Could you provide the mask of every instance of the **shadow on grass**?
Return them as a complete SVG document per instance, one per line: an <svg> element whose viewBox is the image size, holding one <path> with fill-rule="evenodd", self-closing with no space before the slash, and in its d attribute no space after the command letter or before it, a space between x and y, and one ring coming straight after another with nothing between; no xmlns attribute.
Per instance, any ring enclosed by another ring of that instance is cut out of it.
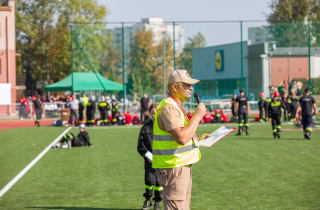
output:
<svg viewBox="0 0 320 210"><path fill-rule="evenodd" d="M26 207L24 208L37 209L49 209L56 210L54 209L61 210L138 210L141 208L137 209L126 209L110 208L101 208L85 207L64 207L59 206L55 207Z"/></svg>

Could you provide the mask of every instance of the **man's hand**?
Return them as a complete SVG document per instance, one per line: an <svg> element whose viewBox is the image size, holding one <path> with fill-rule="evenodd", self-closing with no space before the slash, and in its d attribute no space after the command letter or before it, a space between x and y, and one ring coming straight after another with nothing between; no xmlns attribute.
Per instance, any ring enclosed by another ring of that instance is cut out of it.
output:
<svg viewBox="0 0 320 210"><path fill-rule="evenodd" d="M152 164L152 161L148 159L149 163Z"/></svg>
<svg viewBox="0 0 320 210"><path fill-rule="evenodd" d="M195 116L201 119L203 118L206 113L206 108L204 104L203 103L199 103L199 104L195 110L194 115Z"/></svg>
<svg viewBox="0 0 320 210"><path fill-rule="evenodd" d="M200 141L208 137L212 137L211 136L210 134L203 134L199 137L198 138L199 142Z"/></svg>

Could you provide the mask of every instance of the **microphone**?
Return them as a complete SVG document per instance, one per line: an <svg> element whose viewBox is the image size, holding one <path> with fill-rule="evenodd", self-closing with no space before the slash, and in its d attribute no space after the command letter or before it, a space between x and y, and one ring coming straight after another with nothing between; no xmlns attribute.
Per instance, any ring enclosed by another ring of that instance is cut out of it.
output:
<svg viewBox="0 0 320 210"><path fill-rule="evenodd" d="M201 102L200 99L199 93L195 92L194 95L194 97L198 104Z"/></svg>

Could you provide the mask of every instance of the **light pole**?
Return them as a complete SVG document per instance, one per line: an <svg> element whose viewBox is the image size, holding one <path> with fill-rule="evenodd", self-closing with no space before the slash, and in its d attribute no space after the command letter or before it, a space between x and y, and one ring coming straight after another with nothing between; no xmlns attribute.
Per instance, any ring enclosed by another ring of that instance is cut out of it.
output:
<svg viewBox="0 0 320 210"><path fill-rule="evenodd" d="M288 86L288 94L290 90L289 91L289 86L290 72L290 58L291 52L288 52L288 82L287 80Z"/></svg>
<svg viewBox="0 0 320 210"><path fill-rule="evenodd" d="M271 76L272 78L271 73L271 64L272 50L273 52L276 48L276 41L271 41L271 43L270 41L271 45L269 53L269 94L270 96L271 88Z"/></svg>

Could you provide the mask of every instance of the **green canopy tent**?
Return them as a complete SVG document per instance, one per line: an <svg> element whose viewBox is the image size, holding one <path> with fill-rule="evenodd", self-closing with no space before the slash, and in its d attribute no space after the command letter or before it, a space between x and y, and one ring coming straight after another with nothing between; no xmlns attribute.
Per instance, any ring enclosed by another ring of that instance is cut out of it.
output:
<svg viewBox="0 0 320 210"><path fill-rule="evenodd" d="M83 91L118 91L116 90L123 91L126 87L126 85L120 84L113 81L109 80L104 77L99 73L76 72L74 72L64 79L56 83L45 86L45 90L46 92L53 91L67 91L67 90L76 92Z"/></svg>

